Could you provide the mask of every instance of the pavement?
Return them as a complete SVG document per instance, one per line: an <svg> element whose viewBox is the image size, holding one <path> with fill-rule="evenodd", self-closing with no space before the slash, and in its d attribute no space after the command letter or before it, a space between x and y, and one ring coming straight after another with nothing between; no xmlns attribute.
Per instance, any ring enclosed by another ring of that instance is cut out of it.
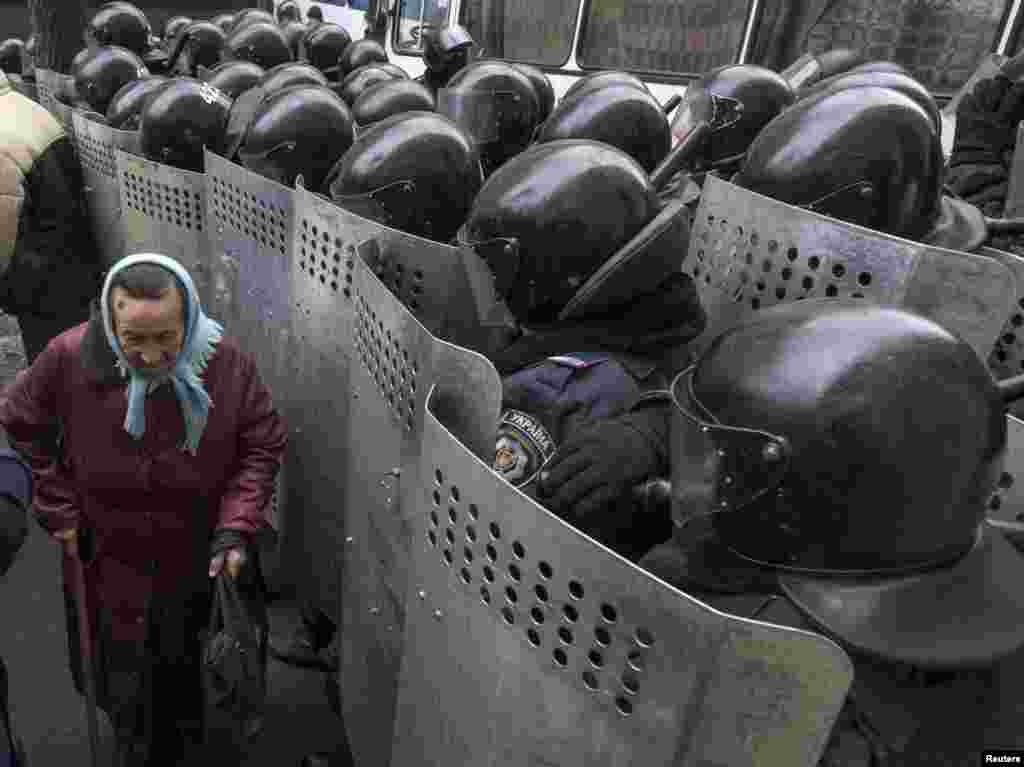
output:
<svg viewBox="0 0 1024 767"><path fill-rule="evenodd" d="M30 527L30 535L17 560L0 587L0 613L4 616L0 638L0 651L9 671L11 708L15 731L25 744L30 767L89 767L90 759L84 700L74 689L69 665L58 548L34 522ZM335 767L351 766L341 720L330 711L324 691L324 675L320 672L290 668L271 659L268 671L269 694L264 729L244 757L233 762L248 767L297 767L303 755L314 750L334 753ZM0 389L25 365L17 326L10 317L0 315ZM288 635L299 623L298 610L293 600L281 599L270 605L271 632ZM113 764L109 728L104 719L100 727L105 730L103 767ZM210 763L228 767L233 763L212 757Z"/></svg>

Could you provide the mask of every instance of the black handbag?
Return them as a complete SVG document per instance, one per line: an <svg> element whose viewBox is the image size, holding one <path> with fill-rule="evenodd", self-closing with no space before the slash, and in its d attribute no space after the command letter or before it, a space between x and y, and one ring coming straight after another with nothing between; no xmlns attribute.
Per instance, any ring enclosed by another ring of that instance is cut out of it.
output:
<svg viewBox="0 0 1024 767"><path fill-rule="evenodd" d="M264 593L257 578L247 578L244 569L237 579L222 571L216 576L209 624L203 638L202 665L207 730L231 731L233 740L244 742L250 740L261 730L266 696L267 645L268 623ZM257 570L253 561L248 567Z"/></svg>

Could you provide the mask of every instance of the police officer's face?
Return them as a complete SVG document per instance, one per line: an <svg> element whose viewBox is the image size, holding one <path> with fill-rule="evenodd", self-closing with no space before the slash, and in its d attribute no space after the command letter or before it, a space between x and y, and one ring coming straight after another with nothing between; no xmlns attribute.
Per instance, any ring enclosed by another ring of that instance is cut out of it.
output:
<svg viewBox="0 0 1024 767"><path fill-rule="evenodd" d="M166 290L160 300L136 299L127 294L121 287L115 287L111 295L112 309L116 335L123 351L133 368L143 372L159 373L170 369L181 350L184 338L184 309L180 291L174 288Z"/></svg>

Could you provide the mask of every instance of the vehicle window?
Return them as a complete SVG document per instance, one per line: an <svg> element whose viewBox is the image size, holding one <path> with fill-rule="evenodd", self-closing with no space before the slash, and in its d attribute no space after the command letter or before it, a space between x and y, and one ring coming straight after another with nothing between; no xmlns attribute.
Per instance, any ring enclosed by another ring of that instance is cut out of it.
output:
<svg viewBox="0 0 1024 767"><path fill-rule="evenodd" d="M830 49L844 47L866 49L871 60L891 60L903 65L934 93L954 92L967 81L982 59L993 47L1006 4L1003 0L832 0L817 19L807 19L811 25L807 33L805 49L817 53Z"/></svg>
<svg viewBox="0 0 1024 767"><path fill-rule="evenodd" d="M470 33L485 57L551 66L561 66L569 59L580 0L464 0L460 13L460 22Z"/></svg>
<svg viewBox="0 0 1024 767"><path fill-rule="evenodd" d="M616 69L683 74L697 74L735 61L739 53L749 8L749 0L589 0L585 15L579 51L579 63L586 68Z"/></svg>
<svg viewBox="0 0 1024 767"><path fill-rule="evenodd" d="M422 32L425 27L433 25L442 25L447 21L448 9L448 0L400 0L398 7L398 16L399 22L395 28L393 43L396 49L406 53L417 53L422 51Z"/></svg>

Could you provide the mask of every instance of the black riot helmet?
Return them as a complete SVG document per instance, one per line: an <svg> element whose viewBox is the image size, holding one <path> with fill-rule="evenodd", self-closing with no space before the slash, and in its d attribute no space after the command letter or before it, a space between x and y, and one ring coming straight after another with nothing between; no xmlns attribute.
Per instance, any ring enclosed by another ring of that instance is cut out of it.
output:
<svg viewBox="0 0 1024 767"><path fill-rule="evenodd" d="M932 321L906 311L855 299L816 299L764 309L718 337L696 363L673 381L672 492L679 522L708 516L727 551L775 571L785 593L801 611L847 646L876 657L923 667L983 666L1024 644L1024 617L1016 586L1024 575L1024 560L985 520L989 500L998 487L1006 448L1006 414L1001 393L981 358L971 346Z"/></svg>
<svg viewBox="0 0 1024 767"><path fill-rule="evenodd" d="M292 60L290 49L282 31L275 23L257 21L236 26L225 42L225 59L253 62L266 69Z"/></svg>
<svg viewBox="0 0 1024 767"><path fill-rule="evenodd" d="M105 114L112 98L124 85L134 80L146 77L150 74L142 61L136 54L124 48L116 46L106 46L96 51L95 55L83 62L74 77L75 88L79 97L89 104L92 109L101 114Z"/></svg>
<svg viewBox="0 0 1024 767"><path fill-rule="evenodd" d="M535 89L540 103L540 112L539 121L544 122L554 109L556 98L552 82L545 73L535 66L517 63L513 65L529 78Z"/></svg>
<svg viewBox="0 0 1024 767"><path fill-rule="evenodd" d="M179 15L171 18L165 23L163 37L164 45L169 49L173 49L177 36L186 28L193 23L193 19L188 17Z"/></svg>
<svg viewBox="0 0 1024 767"><path fill-rule="evenodd" d="M464 221L483 180L479 159L472 141L450 120L430 112L411 112L392 116L365 130L332 170L328 182L329 195L341 206L396 229L442 242L450 241Z"/></svg>
<svg viewBox="0 0 1024 767"><path fill-rule="evenodd" d="M388 59L384 48L374 40L365 38L353 42L344 49L337 63L340 68L340 76L344 77L355 70L372 63L387 63Z"/></svg>
<svg viewBox="0 0 1024 767"><path fill-rule="evenodd" d="M224 13L216 16L211 19L211 22L217 26L227 35L232 29L234 25L235 14L229 13Z"/></svg>
<svg viewBox="0 0 1024 767"><path fill-rule="evenodd" d="M37 45L37 36L33 34L26 40L23 55L23 65L22 76L27 82L35 82L35 61Z"/></svg>
<svg viewBox="0 0 1024 767"><path fill-rule="evenodd" d="M152 30L144 13L129 3L114 3L103 7L94 14L87 25L86 34L97 46L120 46L140 55L146 53L149 48L149 41Z"/></svg>
<svg viewBox="0 0 1024 767"><path fill-rule="evenodd" d="M915 101L902 93L887 88L865 87L822 93L794 104L762 130L750 147L744 166L733 182L761 194L849 222L898 236L959 250L976 249L988 236L981 212L968 204L942 195L944 164L941 144L930 115Z"/></svg>
<svg viewBox="0 0 1024 767"><path fill-rule="evenodd" d="M471 35L463 26L456 24L446 25L439 27L432 26L423 31L423 50L424 62L431 75L431 79L443 85L455 74L470 63L475 43Z"/></svg>
<svg viewBox="0 0 1024 767"><path fill-rule="evenodd" d="M169 72L170 57L165 49L161 46L152 47L141 57L143 62L151 73L158 74L165 74Z"/></svg>
<svg viewBox="0 0 1024 767"><path fill-rule="evenodd" d="M409 74L399 66L391 62L375 62L371 65L377 68L392 73L395 79L409 79Z"/></svg>
<svg viewBox="0 0 1024 767"><path fill-rule="evenodd" d="M294 21L299 21L301 18L301 12L297 3L293 0L286 0L277 7L276 14L278 23L282 25Z"/></svg>
<svg viewBox="0 0 1024 767"><path fill-rule="evenodd" d="M885 87L905 94L918 103L930 116L937 132L941 133L941 120L940 111L934 98L926 87L908 74L886 71L856 71L841 74L822 80L802 94L801 98L811 97L826 91L832 92L848 88L869 87Z"/></svg>
<svg viewBox="0 0 1024 767"><path fill-rule="evenodd" d="M301 57L301 49L302 41L309 31L306 25L300 21L292 21L282 25L282 31L290 49L293 60L298 61Z"/></svg>
<svg viewBox="0 0 1024 767"><path fill-rule="evenodd" d="M171 80L166 77L160 76L154 76L132 81L121 88L111 100L106 113L107 122L111 127L121 130L134 130L138 128L142 109L149 98Z"/></svg>
<svg viewBox="0 0 1024 767"><path fill-rule="evenodd" d="M680 141L690 134L699 121L707 120L710 111L710 134L701 157L702 165L714 167L727 166L740 160L760 131L779 114L794 102L795 96L788 82L779 74L766 68L752 65L727 65L710 71L689 85L672 123L674 141Z"/></svg>
<svg viewBox="0 0 1024 767"><path fill-rule="evenodd" d="M141 150L151 160L186 170L202 173L204 168L204 147L220 154L223 150L225 131L231 100L208 83L185 77L173 79L145 101L140 117L139 133Z"/></svg>
<svg viewBox="0 0 1024 767"><path fill-rule="evenodd" d="M354 104L358 97L365 91L378 84L398 79L390 72L371 64L362 67L348 74L335 90L350 107Z"/></svg>
<svg viewBox="0 0 1024 767"><path fill-rule="evenodd" d="M103 49L93 47L87 47L82 49L73 57L70 68L70 74L74 77L78 72L83 64L95 55L98 51Z"/></svg>
<svg viewBox="0 0 1024 767"><path fill-rule="evenodd" d="M249 8L238 12L233 18L233 26L229 33L237 31L251 24L260 23L268 23L276 25L277 21L272 13L259 9Z"/></svg>
<svg viewBox="0 0 1024 767"><path fill-rule="evenodd" d="M327 78L317 69L307 64L295 62L288 62L267 70L258 85L269 95L290 86L302 84L327 86Z"/></svg>
<svg viewBox="0 0 1024 767"><path fill-rule="evenodd" d="M14 74L21 75L23 68L24 50L25 46L23 41L18 38L9 38L0 43L0 70L8 74Z"/></svg>
<svg viewBox="0 0 1024 767"><path fill-rule="evenodd" d="M221 61L226 38L221 28L207 21L199 21L190 24L180 31L172 51L169 67L190 76L196 76L200 66L209 69L217 66Z"/></svg>
<svg viewBox="0 0 1024 767"><path fill-rule="evenodd" d="M495 289L518 321L524 324L551 323L598 270L652 221L660 211L657 196L644 169L625 153L604 143L584 140L565 140L532 146L494 172L481 189L458 237L460 244L472 248L488 266L494 278ZM678 242L667 268L678 271Z"/></svg>
<svg viewBox="0 0 1024 767"><path fill-rule="evenodd" d="M260 104L246 132L238 155L243 165L251 170L288 186L292 186L298 176L302 176L308 189L320 189L330 170L354 141L354 123L350 110L341 99L327 88L319 86L298 85L286 88L270 96Z"/></svg>
<svg viewBox="0 0 1024 767"><path fill-rule="evenodd" d="M438 112L450 117L477 142L485 172L488 175L510 158L522 151L528 145L539 122L540 107L537 93L528 77L512 65L503 61L476 61L456 74L438 94Z"/></svg>
<svg viewBox="0 0 1024 767"><path fill-rule="evenodd" d="M645 91L649 90L644 82L635 75L620 71L610 70L595 73L579 79L569 87L564 95L563 100L567 99L582 91L590 91L613 85L630 85Z"/></svg>
<svg viewBox="0 0 1024 767"><path fill-rule="evenodd" d="M241 94L258 84L265 74L266 70L256 64L246 61L231 61L222 63L208 73L203 79L232 99L236 99Z"/></svg>
<svg viewBox="0 0 1024 767"><path fill-rule="evenodd" d="M582 91L570 98L562 100L541 127L536 138L538 143L568 139L586 139L604 142L623 150L632 157L649 173L666 157L670 147L670 133L668 121L659 103L650 93L628 85L613 85L590 91Z"/></svg>
<svg viewBox="0 0 1024 767"><path fill-rule="evenodd" d="M340 25L325 23L317 26L309 31L303 40L300 49L302 58L315 67L329 76L330 80L340 80L339 73L339 61L342 54L351 43L350 34Z"/></svg>
<svg viewBox="0 0 1024 767"><path fill-rule="evenodd" d="M380 122L396 114L415 111L434 111L436 107L434 95L423 84L407 79L400 79L379 83L366 90L357 98L352 106L353 115L357 125L361 128Z"/></svg>
<svg viewBox="0 0 1024 767"><path fill-rule="evenodd" d="M310 6L306 13L306 19L314 22L323 23L323 16L322 9L316 4Z"/></svg>

